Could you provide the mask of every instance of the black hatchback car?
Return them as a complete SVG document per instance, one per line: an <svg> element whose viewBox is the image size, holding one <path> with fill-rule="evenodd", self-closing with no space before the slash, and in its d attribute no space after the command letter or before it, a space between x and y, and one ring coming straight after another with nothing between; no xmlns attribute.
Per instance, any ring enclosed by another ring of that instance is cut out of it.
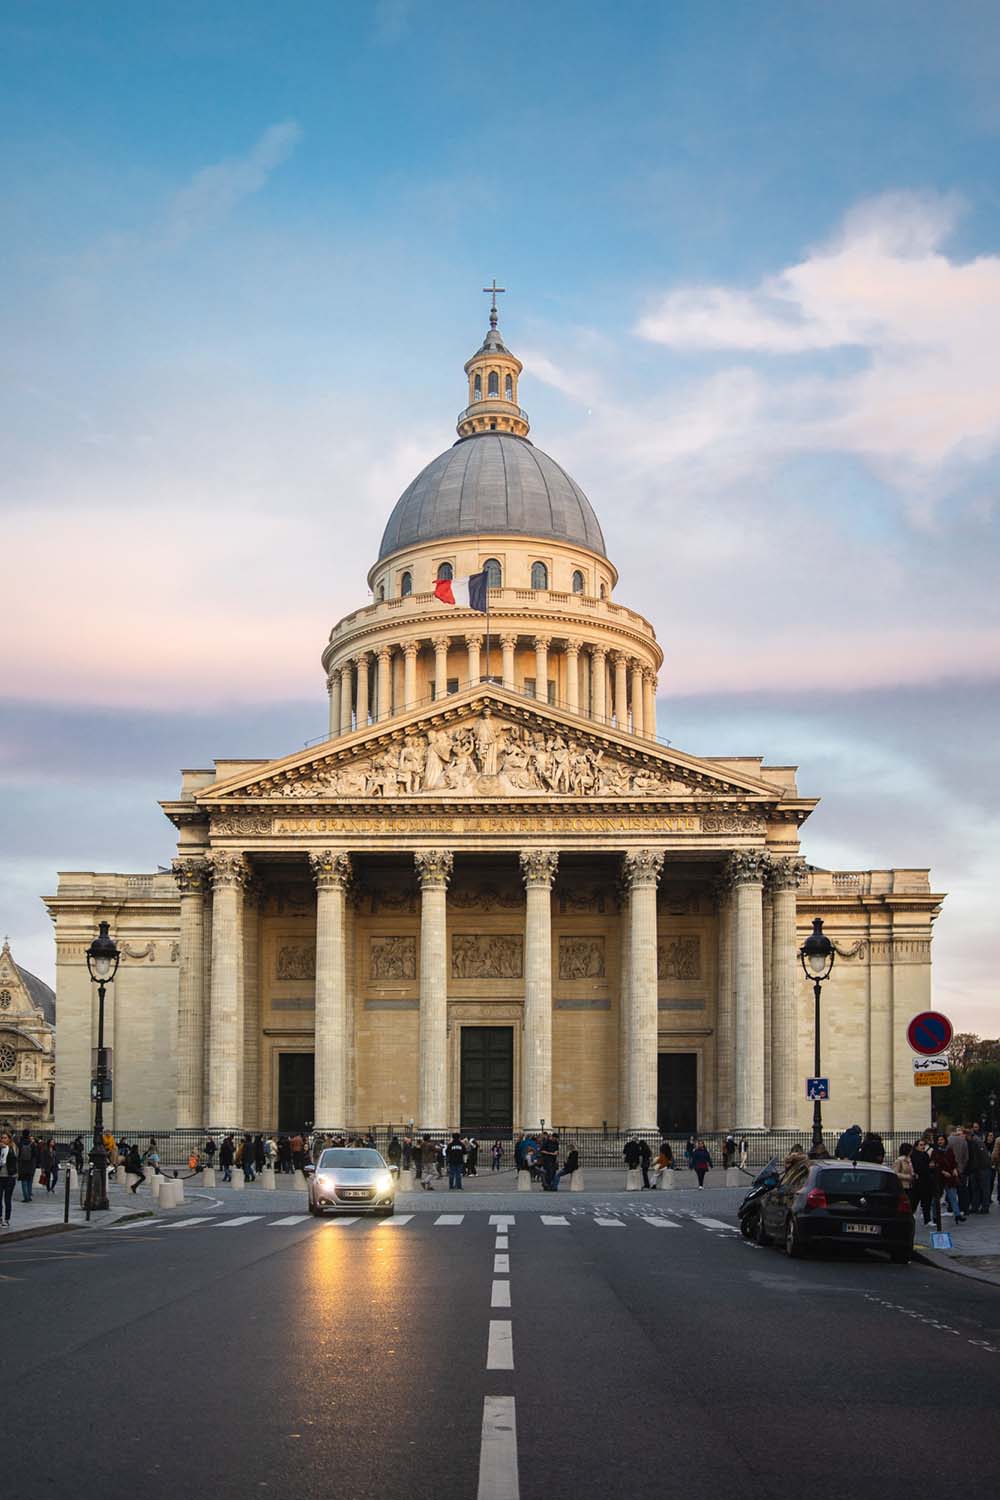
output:
<svg viewBox="0 0 1000 1500"><path fill-rule="evenodd" d="M790 1257L802 1256L810 1246L858 1245L887 1252L894 1262L906 1264L911 1260L914 1237L914 1221L910 1203L893 1169L876 1164L829 1159L810 1164L806 1175L783 1180L762 1195L754 1235L758 1244L780 1242Z"/></svg>

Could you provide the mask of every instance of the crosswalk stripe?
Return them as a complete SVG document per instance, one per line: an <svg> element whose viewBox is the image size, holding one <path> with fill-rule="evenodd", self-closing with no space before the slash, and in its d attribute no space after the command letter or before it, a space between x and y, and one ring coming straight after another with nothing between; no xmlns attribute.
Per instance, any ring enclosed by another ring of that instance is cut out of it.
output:
<svg viewBox="0 0 1000 1500"><path fill-rule="evenodd" d="M238 1227L248 1223L256 1222L263 1216L257 1215L252 1216L243 1216L230 1219L224 1219L215 1225L215 1227Z"/></svg>
<svg viewBox="0 0 1000 1500"><path fill-rule="evenodd" d="M295 1215L287 1217L269 1221L271 1227L289 1226L305 1222L309 1219L310 1215Z"/></svg>
<svg viewBox="0 0 1000 1500"><path fill-rule="evenodd" d="M348 1217L336 1217L326 1219L326 1227L347 1227L355 1224L359 1222L357 1217L346 1216Z"/></svg>
<svg viewBox="0 0 1000 1500"><path fill-rule="evenodd" d="M515 1224L515 1217L511 1215L490 1214L489 1225L502 1226L508 1226Z"/></svg>
<svg viewBox="0 0 1000 1500"><path fill-rule="evenodd" d="M713 1218L701 1217L692 1214L693 1221L707 1228L726 1230L734 1233L738 1233L736 1226Z"/></svg>
<svg viewBox="0 0 1000 1500"><path fill-rule="evenodd" d="M541 1215L541 1221L544 1225L551 1226L564 1226L568 1227L569 1222L568 1219L560 1215Z"/></svg>
<svg viewBox="0 0 1000 1500"><path fill-rule="evenodd" d="M442 1214L437 1217L434 1222L436 1226L454 1226L461 1225L464 1219L464 1214Z"/></svg>
<svg viewBox="0 0 1000 1500"><path fill-rule="evenodd" d="M207 1216L203 1217L195 1217L167 1224L165 1227L169 1229L181 1229L212 1222L212 1216Z"/></svg>
<svg viewBox="0 0 1000 1500"><path fill-rule="evenodd" d="M611 1218L595 1217L594 1223L602 1227L626 1227L625 1222L617 1218Z"/></svg>
<svg viewBox="0 0 1000 1500"><path fill-rule="evenodd" d="M414 1216L412 1215L400 1215L390 1217L382 1221L382 1227L404 1227Z"/></svg>
<svg viewBox="0 0 1000 1500"><path fill-rule="evenodd" d="M681 1227L678 1221L673 1220L661 1217L639 1215L639 1221L658 1228L663 1227Z"/></svg>

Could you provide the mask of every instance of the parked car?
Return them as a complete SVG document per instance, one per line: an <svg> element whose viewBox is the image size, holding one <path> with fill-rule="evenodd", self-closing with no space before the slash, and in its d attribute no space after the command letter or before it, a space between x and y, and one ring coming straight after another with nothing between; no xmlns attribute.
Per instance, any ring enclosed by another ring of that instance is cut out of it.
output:
<svg viewBox="0 0 1000 1500"><path fill-rule="evenodd" d="M308 1180L309 1212L320 1217L328 1211L367 1213L388 1217L394 1213L396 1178L378 1150L370 1148L346 1147L332 1147L323 1150Z"/></svg>
<svg viewBox="0 0 1000 1500"><path fill-rule="evenodd" d="M781 1159L775 1155L753 1180L750 1188L737 1209L741 1232L745 1238L755 1239L761 1206L764 1195L779 1183L781 1175Z"/></svg>
<svg viewBox="0 0 1000 1500"><path fill-rule="evenodd" d="M914 1223L911 1204L892 1168L883 1165L826 1160L810 1164L805 1174L788 1174L761 1195L757 1211L754 1238L758 1244L782 1243L788 1256L799 1257L814 1245L841 1247L850 1244L886 1251L894 1262L905 1264L911 1260L914 1236Z"/></svg>

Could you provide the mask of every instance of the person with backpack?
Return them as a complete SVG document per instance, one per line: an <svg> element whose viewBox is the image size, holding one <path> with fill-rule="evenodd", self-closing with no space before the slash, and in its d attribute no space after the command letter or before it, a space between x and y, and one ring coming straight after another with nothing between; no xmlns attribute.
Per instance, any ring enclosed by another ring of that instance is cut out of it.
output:
<svg viewBox="0 0 1000 1500"><path fill-rule="evenodd" d="M127 1174L134 1176L136 1180L131 1186L131 1192L135 1195L140 1185L145 1182L146 1177L143 1165L143 1160L137 1144L130 1144L127 1150L125 1165Z"/></svg>
<svg viewBox="0 0 1000 1500"><path fill-rule="evenodd" d="M223 1182L228 1183L232 1181L232 1170L235 1160L235 1146L232 1134L227 1134L224 1138L219 1149L219 1164L223 1172Z"/></svg>
<svg viewBox="0 0 1000 1500"><path fill-rule="evenodd" d="M17 1179L17 1152L12 1137L7 1131L0 1135L0 1220L4 1228L9 1228L14 1185Z"/></svg>
<svg viewBox="0 0 1000 1500"><path fill-rule="evenodd" d="M692 1152L691 1165L697 1176L699 1189L703 1189L705 1176L708 1170L712 1169L713 1165L712 1158L703 1139L698 1139Z"/></svg>
<svg viewBox="0 0 1000 1500"><path fill-rule="evenodd" d="M39 1151L29 1129L25 1127L22 1133L18 1147L18 1180L21 1185L23 1202L31 1202L33 1186L34 1174L39 1164Z"/></svg>

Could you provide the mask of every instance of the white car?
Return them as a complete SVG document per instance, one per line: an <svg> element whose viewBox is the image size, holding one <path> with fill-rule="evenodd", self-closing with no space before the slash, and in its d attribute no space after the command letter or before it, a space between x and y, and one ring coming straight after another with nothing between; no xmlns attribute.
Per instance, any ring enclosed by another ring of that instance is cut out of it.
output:
<svg viewBox="0 0 1000 1500"><path fill-rule="evenodd" d="M324 1149L309 1180L309 1212L320 1217L328 1211L351 1213L368 1213L388 1217L394 1213L396 1185L396 1178L379 1152L375 1149L358 1147L334 1147Z"/></svg>

